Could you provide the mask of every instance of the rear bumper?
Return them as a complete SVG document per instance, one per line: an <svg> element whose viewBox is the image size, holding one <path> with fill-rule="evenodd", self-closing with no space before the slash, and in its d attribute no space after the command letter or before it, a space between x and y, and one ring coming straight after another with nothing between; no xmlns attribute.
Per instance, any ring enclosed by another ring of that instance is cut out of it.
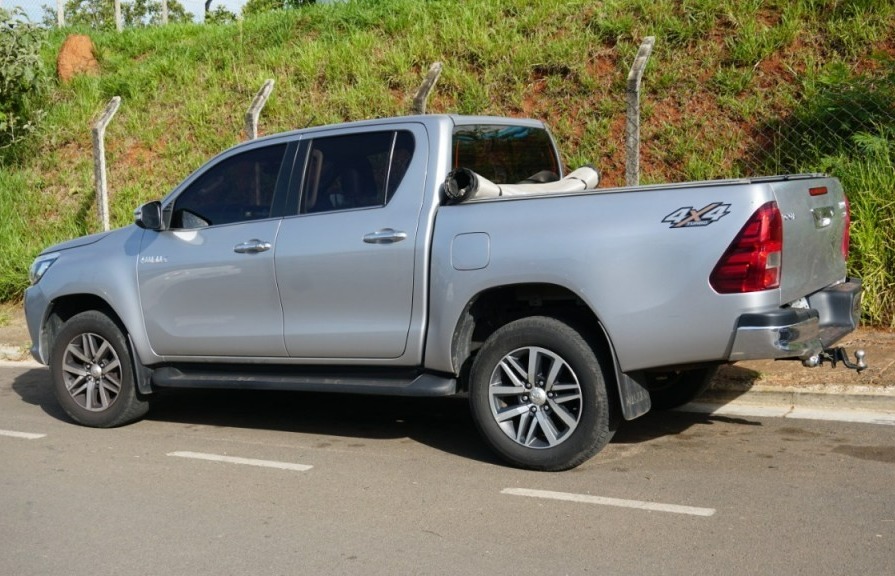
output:
<svg viewBox="0 0 895 576"><path fill-rule="evenodd" d="M859 324L862 288L860 279L849 278L844 282L824 289L808 297L808 308L784 308L765 313L745 314L738 319L733 343L728 359L732 361L755 359L775 359L790 358L807 359L821 352L854 330Z"/></svg>

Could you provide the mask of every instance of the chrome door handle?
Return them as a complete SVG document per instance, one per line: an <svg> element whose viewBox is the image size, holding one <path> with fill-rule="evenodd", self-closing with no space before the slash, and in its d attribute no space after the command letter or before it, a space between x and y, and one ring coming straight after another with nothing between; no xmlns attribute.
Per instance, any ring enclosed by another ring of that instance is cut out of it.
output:
<svg viewBox="0 0 895 576"><path fill-rule="evenodd" d="M252 239L245 242L238 244L234 247L234 252L239 253L247 253L251 254L263 252L270 250L272 246L269 242L262 241L258 239Z"/></svg>
<svg viewBox="0 0 895 576"><path fill-rule="evenodd" d="M364 235L363 242L374 244L389 244L399 242L407 238L406 232L394 230L390 228L386 228L381 230Z"/></svg>

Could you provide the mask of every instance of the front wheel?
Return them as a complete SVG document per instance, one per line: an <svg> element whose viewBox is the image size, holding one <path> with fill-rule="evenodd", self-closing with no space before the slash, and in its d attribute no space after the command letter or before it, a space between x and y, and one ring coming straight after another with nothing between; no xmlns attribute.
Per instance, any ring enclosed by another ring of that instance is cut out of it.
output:
<svg viewBox="0 0 895 576"><path fill-rule="evenodd" d="M512 322L493 332L475 358L471 369L469 399L473 419L487 443L505 460L518 467L535 470L556 471L574 468L593 456L609 442L617 426L616 409L610 402L601 366L592 348L579 332L564 322L549 317L529 317Z"/></svg>
<svg viewBox="0 0 895 576"><path fill-rule="evenodd" d="M104 314L97 311L87 311L73 317L66 322L56 337L49 363L55 396L68 415L80 424L92 427L105 428L118 426L134 421L145 415L148 409L148 401L140 396L136 390L133 366L124 334L117 324Z"/></svg>

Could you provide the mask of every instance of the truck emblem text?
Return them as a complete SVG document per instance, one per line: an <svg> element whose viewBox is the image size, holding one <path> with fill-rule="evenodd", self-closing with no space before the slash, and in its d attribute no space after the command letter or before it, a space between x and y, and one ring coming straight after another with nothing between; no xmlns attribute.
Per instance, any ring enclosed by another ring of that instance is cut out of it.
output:
<svg viewBox="0 0 895 576"><path fill-rule="evenodd" d="M140 262L146 264L150 264L167 263L168 259L164 256L144 256L140 258Z"/></svg>
<svg viewBox="0 0 895 576"><path fill-rule="evenodd" d="M730 204L725 204L718 202L714 202L700 209L696 209L692 207L683 207L676 210L664 218L662 222L669 223L671 228L706 226L721 219L721 218L729 213Z"/></svg>

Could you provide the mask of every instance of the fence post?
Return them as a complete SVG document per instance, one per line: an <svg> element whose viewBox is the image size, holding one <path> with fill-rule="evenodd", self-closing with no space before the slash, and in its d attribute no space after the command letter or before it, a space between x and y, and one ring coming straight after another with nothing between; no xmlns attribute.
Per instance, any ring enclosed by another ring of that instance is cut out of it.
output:
<svg viewBox="0 0 895 576"><path fill-rule="evenodd" d="M638 51L628 76L626 92L627 108L626 137L626 185L631 186L639 185L640 169L640 110L639 106L640 92L640 86L644 70L653 48L655 37L650 36L644 39Z"/></svg>
<svg viewBox="0 0 895 576"><path fill-rule="evenodd" d="M64 9L64 4L65 0L56 0L56 9L57 23L57 27L61 28L65 26Z"/></svg>
<svg viewBox="0 0 895 576"><path fill-rule="evenodd" d="M431 66L427 75L416 94L413 101L412 112L415 114L425 114L428 97L439 77L442 70L442 62L434 62Z"/></svg>
<svg viewBox="0 0 895 576"><path fill-rule="evenodd" d="M92 135L94 155L94 172L97 195L97 201L100 217L104 231L110 230L106 167L104 141L106 127L119 108L121 101L120 96L115 96L109 102L99 119L92 128Z"/></svg>
<svg viewBox="0 0 895 576"><path fill-rule="evenodd" d="M114 0L114 14L116 29L119 34L123 29L123 25L121 13L121 5L120 0Z"/></svg>
<svg viewBox="0 0 895 576"><path fill-rule="evenodd" d="M245 115L245 128L247 138L251 140L257 138L257 129L258 119L261 111L265 105L272 91L274 84L274 79L267 79L253 100Z"/></svg>
<svg viewBox="0 0 895 576"><path fill-rule="evenodd" d="M161 11L162 9L161 18L161 25L168 25L168 5L167 0L162 0L161 5Z"/></svg>

